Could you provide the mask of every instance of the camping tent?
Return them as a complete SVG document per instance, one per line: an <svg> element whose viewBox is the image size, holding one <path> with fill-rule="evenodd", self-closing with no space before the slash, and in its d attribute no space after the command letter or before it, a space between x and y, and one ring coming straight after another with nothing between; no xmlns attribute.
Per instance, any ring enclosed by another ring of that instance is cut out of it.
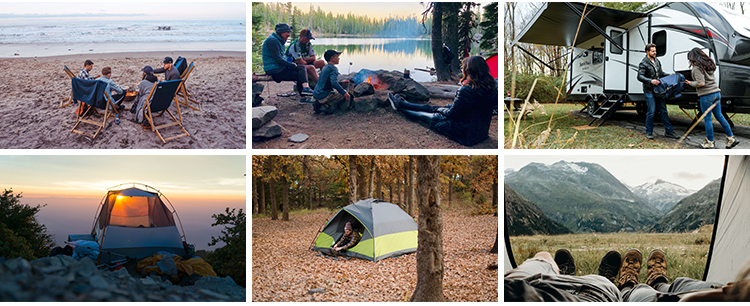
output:
<svg viewBox="0 0 750 306"><path fill-rule="evenodd" d="M330 249L332 245L342 237L344 232L344 225L349 221L352 225L353 229L362 235L360 242L356 245L343 253L343 255L375 261L407 253L415 252L417 248L417 225L414 219L396 205L379 200L367 199L348 205L337 212L335 216L328 220L323 229L316 238L313 250L320 251Z"/></svg>
<svg viewBox="0 0 750 306"><path fill-rule="evenodd" d="M750 223L746 222L750 219L750 156L729 155L725 157L725 163L714 226L714 230L704 274L703 280L714 282L724 283L732 281L744 262L750 258L750 230ZM505 231L504 266L505 272L517 266L513 259L507 227Z"/></svg>
<svg viewBox="0 0 750 306"><path fill-rule="evenodd" d="M141 258L153 255L159 251L165 251L179 255L184 257L183 237L177 227L177 223L182 228L179 218L175 221L176 210L169 209L162 199L163 195L159 191L143 184L138 188L133 184L127 184L128 187L121 185L110 188L107 194L102 200L95 218L93 227L90 235L69 235L69 241L81 240L93 240L100 244L100 263L106 263L119 258L119 255L135 258Z"/></svg>

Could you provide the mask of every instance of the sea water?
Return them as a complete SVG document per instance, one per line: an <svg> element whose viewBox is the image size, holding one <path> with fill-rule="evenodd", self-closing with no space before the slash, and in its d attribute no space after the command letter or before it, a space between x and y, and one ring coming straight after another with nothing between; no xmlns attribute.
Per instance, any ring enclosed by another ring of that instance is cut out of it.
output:
<svg viewBox="0 0 750 306"><path fill-rule="evenodd" d="M246 31L246 22L242 20L189 20L185 21L165 20L93 20L89 18L1 18L0 23L0 57L26 57L92 53L134 52L143 51L245 51Z"/></svg>

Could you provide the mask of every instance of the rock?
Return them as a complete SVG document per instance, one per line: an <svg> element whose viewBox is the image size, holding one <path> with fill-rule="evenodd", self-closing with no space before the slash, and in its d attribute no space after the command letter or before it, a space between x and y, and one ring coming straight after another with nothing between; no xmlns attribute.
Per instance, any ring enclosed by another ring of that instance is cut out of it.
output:
<svg viewBox="0 0 750 306"><path fill-rule="evenodd" d="M5 261L4 265L10 272L17 273L28 273L30 272L32 267L28 261L24 259L19 257L19 258L12 259Z"/></svg>
<svg viewBox="0 0 750 306"><path fill-rule="evenodd" d="M430 96L430 92L422 85L412 79L402 79L398 82L404 84L403 90L397 92L405 99L410 102L414 102L421 101L421 102L428 101Z"/></svg>
<svg viewBox="0 0 750 306"><path fill-rule="evenodd" d="M120 279L126 279L131 278L130 274L128 273L126 269L122 268L124 269L117 270L114 272L113 272L116 277Z"/></svg>
<svg viewBox="0 0 750 306"><path fill-rule="evenodd" d="M373 95L370 95L366 96L354 98L354 109L358 112L367 112L375 110L378 106L378 102Z"/></svg>
<svg viewBox="0 0 750 306"><path fill-rule="evenodd" d="M199 292L203 294L212 298L224 301L227 301L231 299L227 296L223 294L216 293L212 291L204 289L200 289Z"/></svg>
<svg viewBox="0 0 750 306"><path fill-rule="evenodd" d="M325 289L321 288L313 288L315 289L310 289L308 290L308 294L312 294L311 295L315 293L325 293Z"/></svg>
<svg viewBox="0 0 750 306"><path fill-rule="evenodd" d="M268 122L272 120L278 113L277 107L272 106L261 106L257 107L252 107L252 129L255 130L266 124Z"/></svg>
<svg viewBox="0 0 750 306"><path fill-rule="evenodd" d="M252 107L255 107L260 106L264 98L261 97L262 92L264 88L264 85L260 83L254 82L252 84Z"/></svg>
<svg viewBox="0 0 750 306"><path fill-rule="evenodd" d="M147 278L140 279L141 283L144 285L151 286L149 285L154 285L159 284L156 281L149 277L145 277Z"/></svg>
<svg viewBox="0 0 750 306"><path fill-rule="evenodd" d="M363 82L355 86L353 93L354 97L358 97L366 95L371 95L375 92L374 88L372 84L365 82Z"/></svg>
<svg viewBox="0 0 750 306"><path fill-rule="evenodd" d="M436 84L422 84L430 93L430 98L447 99L454 99L456 93L461 86L435 83Z"/></svg>
<svg viewBox="0 0 750 306"><path fill-rule="evenodd" d="M94 300L98 300L103 301L111 297L112 295L110 292L102 290L97 290L90 292L88 295L88 297Z"/></svg>
<svg viewBox="0 0 750 306"><path fill-rule="evenodd" d="M373 99L377 101L379 107L386 107L390 108L390 103L388 99L388 94L389 90L385 89L376 89L375 92Z"/></svg>
<svg viewBox="0 0 750 306"><path fill-rule="evenodd" d="M106 289L110 286L106 279L99 275L95 275L90 278L89 282L92 287L96 289Z"/></svg>
<svg viewBox="0 0 750 306"><path fill-rule="evenodd" d="M306 141L309 137L309 135L300 133L298 133L288 138L288 141L299 143Z"/></svg>
<svg viewBox="0 0 750 306"><path fill-rule="evenodd" d="M261 83L253 82L252 85L252 94L261 94L264 89L265 86Z"/></svg>
<svg viewBox="0 0 750 306"><path fill-rule="evenodd" d="M272 120L259 128L253 130L253 139L267 139L277 137L281 135L282 131L281 126L276 123L276 122Z"/></svg>

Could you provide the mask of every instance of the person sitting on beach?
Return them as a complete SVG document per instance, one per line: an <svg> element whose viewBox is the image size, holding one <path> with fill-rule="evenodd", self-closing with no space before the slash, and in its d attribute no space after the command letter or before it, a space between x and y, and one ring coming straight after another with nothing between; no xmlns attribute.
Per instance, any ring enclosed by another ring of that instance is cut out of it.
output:
<svg viewBox="0 0 750 306"><path fill-rule="evenodd" d="M163 68L159 68L153 69L153 73L164 73L165 75L165 80L168 81L180 79L181 77L179 73L173 64L173 59L170 57L165 57L164 61L163 62Z"/></svg>
<svg viewBox="0 0 750 306"><path fill-rule="evenodd" d="M102 70L102 76L101 76L95 80L101 80L107 83L106 92L107 93L117 92L115 93L117 94L111 95L113 102L119 111L125 107L121 104L124 100L126 93L124 89L120 88L112 79L111 81L112 69L109 67L104 67Z"/></svg>
<svg viewBox="0 0 750 306"><path fill-rule="evenodd" d="M301 65L305 65L306 70L308 74L308 80L317 83L318 81L318 75L316 69L321 69L326 65L324 60L316 60L316 55L309 40L315 40L309 29L301 30L299 38L295 40L287 47L285 55L286 55L288 61Z"/></svg>
<svg viewBox="0 0 750 306"><path fill-rule="evenodd" d="M339 56L342 53L334 50L327 50L324 54L325 59L328 63L322 70L320 75L321 81L317 83L313 95L314 100L313 107L316 114L322 111L328 114L333 113L334 110L338 108L341 103L350 101L351 97L349 93L339 84L338 80L339 72L335 65L339 64L340 59ZM343 80L344 84L348 84L349 80ZM332 90L336 88L336 92Z"/></svg>
<svg viewBox="0 0 750 306"><path fill-rule="evenodd" d="M463 77L460 82L464 85L457 92L453 103L442 107L420 104L409 103L396 94L388 93L389 100L393 109L401 111L410 119L423 122L429 124L431 129L446 135L465 146L472 146L488 138L488 133L493 113L493 109L497 107L498 95L497 84L489 72L489 67L484 59L478 56L472 56L464 59L462 65Z"/></svg>
<svg viewBox="0 0 750 306"><path fill-rule="evenodd" d="M150 123L145 118L144 114L145 110L144 106L149 95L153 87L154 83L158 82L158 78L154 75L152 66L145 66L142 70L142 80L137 85L138 91L133 106L130 111L135 114L133 122L141 124L144 129L150 129Z"/></svg>
<svg viewBox="0 0 750 306"><path fill-rule="evenodd" d="M87 59L84 63L84 66L79 73L77 77L80 79L90 80L94 80L100 76L94 77L90 77L89 72L93 69L93 65L94 63L90 60Z"/></svg>
<svg viewBox="0 0 750 306"><path fill-rule="evenodd" d="M304 65L300 65L289 62L284 58L284 44L291 34L292 28L288 25L284 23L280 23L275 26L275 32L268 36L262 46L262 55L264 70L267 74L271 76L275 82L288 81L296 81L296 90L301 94L312 95L313 91L309 88L306 69Z"/></svg>

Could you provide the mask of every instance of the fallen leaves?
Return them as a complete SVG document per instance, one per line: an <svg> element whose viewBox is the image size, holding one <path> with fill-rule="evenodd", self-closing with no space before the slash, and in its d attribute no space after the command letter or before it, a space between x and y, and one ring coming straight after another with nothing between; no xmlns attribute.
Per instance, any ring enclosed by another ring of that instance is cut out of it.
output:
<svg viewBox="0 0 750 306"><path fill-rule="evenodd" d="M322 213L290 216L290 221L272 221L268 218L252 218L252 280L251 293L253 302L278 301L288 302L317 301L342 302L363 302L367 301L388 302L408 301L415 289L417 278L415 253L376 262L340 257L336 260L322 256L317 252L309 250L310 243L328 215ZM487 262L497 262L497 255L486 252L494 244L498 226L497 217L490 215L470 216L468 211L452 210L443 212L443 245L445 270L443 284L444 295L448 301L460 302L479 301L498 302L498 271L487 269ZM313 292L309 295L308 290L322 288L324 293Z"/></svg>

